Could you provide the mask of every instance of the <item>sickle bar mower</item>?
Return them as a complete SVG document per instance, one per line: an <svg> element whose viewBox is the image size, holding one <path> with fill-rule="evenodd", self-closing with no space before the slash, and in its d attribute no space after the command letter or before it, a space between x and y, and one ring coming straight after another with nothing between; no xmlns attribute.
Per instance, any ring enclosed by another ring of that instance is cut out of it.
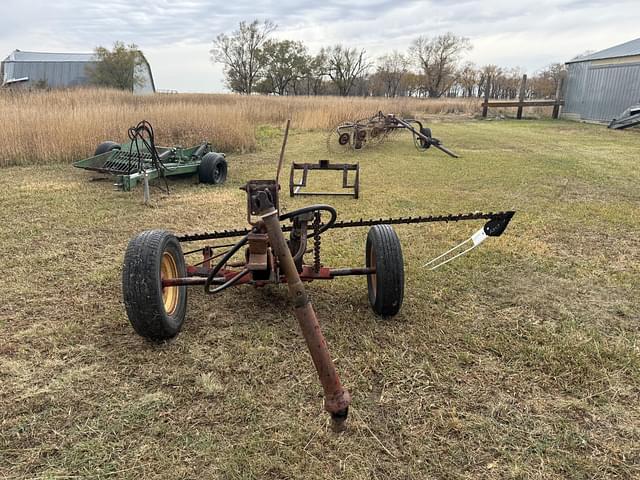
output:
<svg viewBox="0 0 640 480"><path fill-rule="evenodd" d="M392 225L426 223L441 223L485 220L484 226L471 237L474 248L486 238L501 236L515 212L483 213L338 221L336 209L328 205L312 205L284 213L280 212L278 195L280 188L277 180L250 180L242 189L246 192L248 228L199 233L176 236L165 230L146 231L131 239L125 253L122 278L124 303L129 320L136 332L149 339L160 341L177 336L186 318L187 286L200 286L208 295L217 295L232 287L244 284L261 287L267 284L287 284L291 302L324 391L324 407L330 413L335 429L344 428L351 397L340 381L313 308L303 284L316 280L332 280L341 276L366 276L369 303L376 314L383 317L392 317L400 311L404 294L404 263L400 241ZM364 266L334 268L325 266L321 257L322 236L332 229L370 227L366 237ZM200 245L183 253L182 244ZM433 259L443 264L454 258L442 260L442 255ZM201 255L195 261L187 262L194 255ZM282 162L281 155L278 171L278 179ZM451 255L455 248L443 254Z"/></svg>
<svg viewBox="0 0 640 480"><path fill-rule="evenodd" d="M174 337L181 329L186 316L187 286L200 285L208 295L219 294L230 287L245 284L261 287L269 283L287 283L293 307L325 393L325 409L331 414L335 427L340 429L346 419L350 397L346 389L342 387L303 283L354 275L366 276L369 302L374 312L383 317L393 317L401 309L404 293L404 270L401 243L391 224L402 224L486 220L481 230L487 236L501 236L515 212L478 213L338 222L336 210L328 205L312 205L280 215L276 209L278 189L274 181L249 181L244 188L247 193L250 218L257 215L250 228L179 236L163 230L146 231L131 240L125 255L123 271L123 295L129 321L139 334L153 340L164 340ZM345 268L326 267L321 260L321 236L330 229L362 227L370 226L366 241L364 266ZM183 254L181 243L208 242L204 245ZM214 240L238 238L234 244L215 245ZM197 253L203 256L189 265L185 258ZM304 261L310 252L313 259Z"/></svg>

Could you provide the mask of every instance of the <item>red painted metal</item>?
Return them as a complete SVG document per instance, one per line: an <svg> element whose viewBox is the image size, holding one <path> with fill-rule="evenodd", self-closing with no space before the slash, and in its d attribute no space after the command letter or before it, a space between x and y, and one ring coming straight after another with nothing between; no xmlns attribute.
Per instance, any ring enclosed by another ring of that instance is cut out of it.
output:
<svg viewBox="0 0 640 480"><path fill-rule="evenodd" d="M292 255L281 228L277 211L272 205L271 208L258 212L261 216L265 226L273 252L277 258L279 267L286 277L290 296L294 307L294 313L298 321L317 372L325 394L325 408L331 415L334 427L339 430L343 428L347 417L348 407L351 401L351 397L348 391L342 385L329 352L326 341L323 335L313 308L304 288Z"/></svg>
<svg viewBox="0 0 640 480"><path fill-rule="evenodd" d="M326 267L321 267L317 273L312 266L304 265L302 270L299 274L300 280L304 282L310 282L316 280L330 280L340 276L345 276L366 275L375 273L375 268L346 268L334 269ZM188 277L180 278L162 279L162 287L186 285L204 285L205 283L208 270L188 265L187 270ZM274 281L267 280L254 280L251 273L246 273L235 285L247 284L251 283L258 288ZM221 284L229 280L239 273L239 270L221 269L218 275L219 280L213 282L216 284ZM285 275L280 275L279 283L287 283Z"/></svg>

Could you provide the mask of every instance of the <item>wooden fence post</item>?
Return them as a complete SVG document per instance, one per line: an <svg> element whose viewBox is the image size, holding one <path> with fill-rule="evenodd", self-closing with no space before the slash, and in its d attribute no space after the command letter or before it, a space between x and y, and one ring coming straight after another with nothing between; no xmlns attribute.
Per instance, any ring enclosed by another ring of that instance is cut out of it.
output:
<svg viewBox="0 0 640 480"><path fill-rule="evenodd" d="M560 106L560 102L562 101L562 94L565 77L564 75L561 75L560 80L558 83L557 89L555 95L555 103L553 108L552 119L559 119Z"/></svg>
<svg viewBox="0 0 640 480"><path fill-rule="evenodd" d="M525 98L526 86L527 76L525 73L522 78L519 95L519 104L517 112L517 119L522 119L522 116Z"/></svg>
<svg viewBox="0 0 640 480"><path fill-rule="evenodd" d="M485 88L484 97L484 101L482 113L482 117L486 119L488 112L488 104L489 100L490 88L491 82L490 84L491 79L490 75L487 75Z"/></svg>

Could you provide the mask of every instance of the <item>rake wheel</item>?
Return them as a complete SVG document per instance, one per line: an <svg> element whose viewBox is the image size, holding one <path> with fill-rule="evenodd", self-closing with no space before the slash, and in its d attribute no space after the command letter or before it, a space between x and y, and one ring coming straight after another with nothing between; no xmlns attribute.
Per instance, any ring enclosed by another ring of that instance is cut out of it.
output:
<svg viewBox="0 0 640 480"><path fill-rule="evenodd" d="M354 129L354 124L351 122L344 122L331 129L327 137L327 150L334 154L341 154L348 153L353 147L352 145Z"/></svg>

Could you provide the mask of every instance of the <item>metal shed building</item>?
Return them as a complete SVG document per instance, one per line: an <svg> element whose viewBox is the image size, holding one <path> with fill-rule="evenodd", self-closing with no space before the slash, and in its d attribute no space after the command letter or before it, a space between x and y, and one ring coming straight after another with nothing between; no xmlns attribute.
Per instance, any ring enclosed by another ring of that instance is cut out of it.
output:
<svg viewBox="0 0 640 480"><path fill-rule="evenodd" d="M617 117L629 106L640 103L640 38L567 62L567 76L564 99L563 117L570 119L601 122L608 122Z"/></svg>
<svg viewBox="0 0 640 480"><path fill-rule="evenodd" d="M28 52L16 50L3 60L0 66L0 73L2 77L2 86L14 85L18 87L35 88L39 82L46 82L46 87L57 88L66 88L85 85L89 82L87 71L96 61L93 54ZM136 69L136 73L143 80L142 84L134 86L134 93L139 94L155 93L155 86L150 66L145 57L142 55L142 62Z"/></svg>

